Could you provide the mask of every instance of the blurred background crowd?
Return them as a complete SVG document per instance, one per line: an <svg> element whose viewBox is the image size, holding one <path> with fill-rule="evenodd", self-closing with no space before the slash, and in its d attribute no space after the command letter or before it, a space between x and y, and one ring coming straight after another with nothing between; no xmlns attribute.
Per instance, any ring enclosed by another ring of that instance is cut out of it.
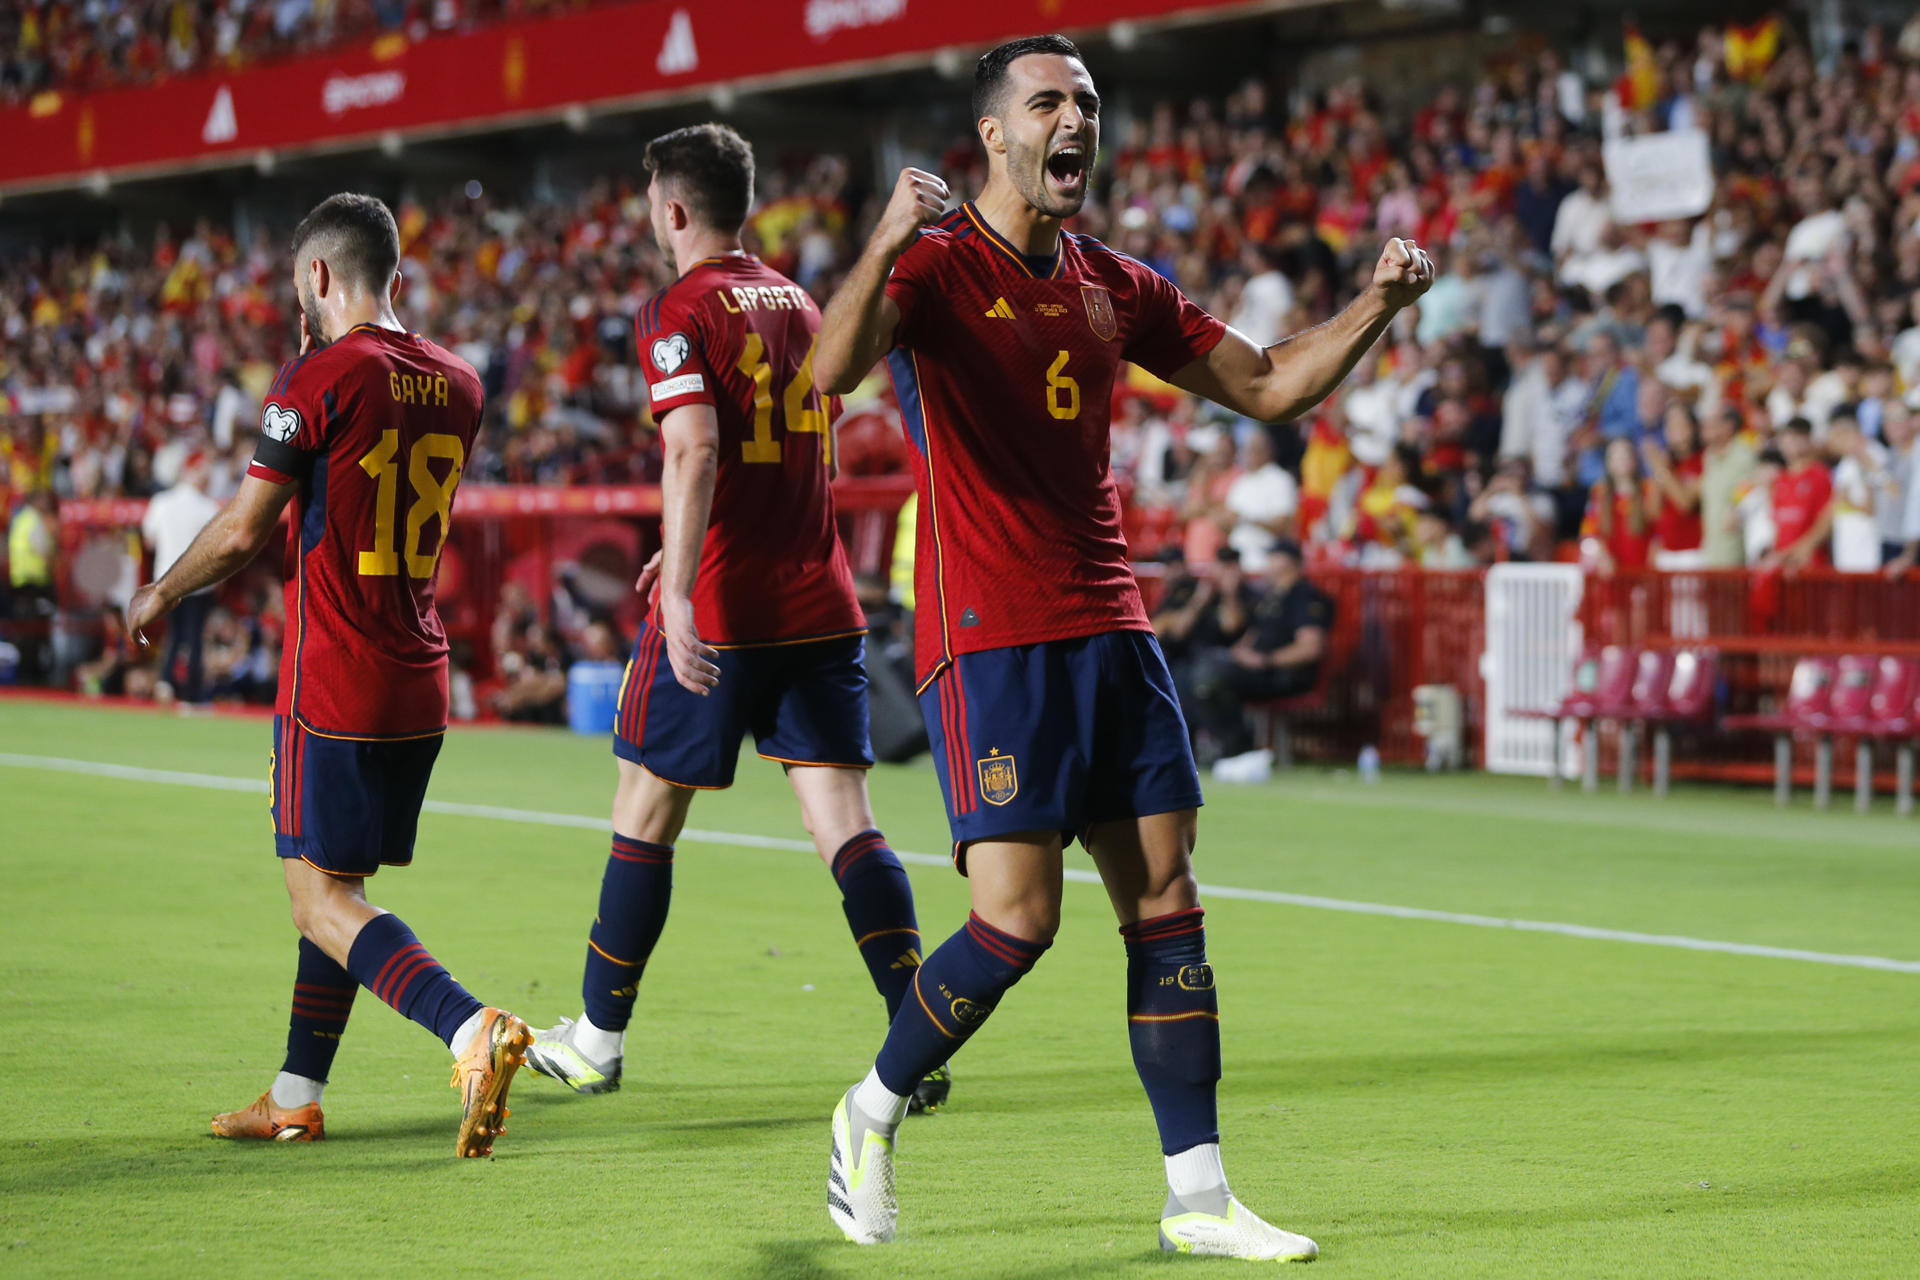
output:
<svg viewBox="0 0 1920 1280"><path fill-rule="evenodd" d="M1577 73L1553 47L1490 64L1477 81L1444 85L1412 110L1389 110L1359 77L1291 95L1255 79L1218 94L1162 100L1108 113L1094 197L1073 225L1142 260L1263 344L1327 319L1362 288L1385 236L1413 236L1436 257L1440 279L1321 409L1293 425L1237 420L1135 370L1116 401L1112 449L1136 557L1174 581L1222 565L1267 581L1278 545L1309 574L1327 564L1465 569L1507 559L1579 559L1600 572L1700 568L1905 573L1920 543L1920 25L1859 27L1821 64L1791 22L1772 18L1652 43L1631 31L1608 74ZM210 220L0 256L0 480L29 525L58 517L30 497L151 497L196 474L213 501L231 492L250 454L260 395L293 345L295 308L279 228L241 233ZM526 201L452 189L400 201L406 317L482 370L490 407L465 484L647 482L659 475L633 349L632 314L670 275L648 236L642 179L631 171ZM824 301L857 251L890 176L849 159L844 148L762 154L760 201L747 229L751 247ZM171 63L182 5L9 5L13 49L0 80L12 92L80 73L59 34L90 22L163 51L113 56L86 74L138 75ZM1689 128L1704 131L1713 168L1711 207L1693 219L1627 224L1615 219L1604 153L1609 138ZM283 11L296 38L394 21L454 25L485 15L472 5L218 4L214 43L185 41L185 62L277 47ZM861 421L842 457L855 475L905 470L889 387L876 375L847 405ZM978 188L983 160L973 140L957 136L943 153L907 157L940 170L958 193ZM520 632L522 669L564 666L564 642ZM270 617L235 626L270 646Z"/></svg>

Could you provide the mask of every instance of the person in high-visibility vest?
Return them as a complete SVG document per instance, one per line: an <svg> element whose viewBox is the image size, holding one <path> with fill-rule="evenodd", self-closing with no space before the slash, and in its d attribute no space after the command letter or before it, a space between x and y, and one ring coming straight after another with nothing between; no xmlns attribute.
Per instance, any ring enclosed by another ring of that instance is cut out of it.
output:
<svg viewBox="0 0 1920 1280"><path fill-rule="evenodd" d="M19 683L40 684L48 674L52 616L54 612L53 574L55 542L55 506L51 491L41 489L30 494L15 511L8 532L8 571L11 590L12 639L19 652Z"/></svg>

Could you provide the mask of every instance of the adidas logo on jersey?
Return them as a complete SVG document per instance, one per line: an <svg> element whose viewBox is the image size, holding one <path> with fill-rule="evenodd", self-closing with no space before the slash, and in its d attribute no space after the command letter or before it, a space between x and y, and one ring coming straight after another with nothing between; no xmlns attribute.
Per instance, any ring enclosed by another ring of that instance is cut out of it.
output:
<svg viewBox="0 0 1920 1280"><path fill-rule="evenodd" d="M663 75L679 75L698 69L699 59L689 12L683 8L673 11L664 40L656 61L657 71Z"/></svg>
<svg viewBox="0 0 1920 1280"><path fill-rule="evenodd" d="M1015 312L1004 297L999 297L993 306L986 310L984 314L987 318L996 318L1011 319L1015 318Z"/></svg>

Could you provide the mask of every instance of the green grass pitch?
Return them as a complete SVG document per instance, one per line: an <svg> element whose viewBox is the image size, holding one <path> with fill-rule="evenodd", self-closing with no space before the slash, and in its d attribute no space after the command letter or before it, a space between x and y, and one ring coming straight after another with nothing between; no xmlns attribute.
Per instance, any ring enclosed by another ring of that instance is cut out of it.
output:
<svg viewBox="0 0 1920 1280"><path fill-rule="evenodd" d="M901 1242L863 1251L837 1239L822 1205L829 1108L877 1049L883 1022L824 869L807 853L683 840L672 919L643 986L622 1093L586 1099L524 1074L493 1161L452 1157L456 1101L443 1046L362 993L327 1096L329 1140L317 1146L224 1143L207 1136L207 1116L252 1100L279 1066L295 948L262 795L27 767L29 755L262 780L270 731L262 720L187 717L0 699L0 983L11 1030L0 1066L0 1276L272 1276L1101 1277L1240 1274L1242 1264L1165 1259L1155 1247L1163 1180L1151 1119L1127 1057L1121 947L1099 888L1069 884L1061 939L959 1060L952 1108L905 1125L900 1148ZM1920 975L1216 898L1208 911L1227 1053L1221 1116L1229 1178L1250 1206L1322 1242L1318 1270L1360 1277L1920 1275ZM1214 788L1201 822L1201 879L1216 885L1920 961L1920 822L1772 809L1764 792L1685 791L1666 800L1549 793L1535 780L1390 775L1373 789L1333 773L1301 772L1259 789ZM606 846L595 830L429 812L413 869L381 873L371 886L476 994L542 1023L577 1013L580 960ZM432 785L434 800L603 817L614 775L605 742L537 731L465 730L451 734ZM708 832L801 835L778 768L748 759L734 791L699 798L691 824ZM941 852L945 827L930 767L876 770L875 808L897 848ZM964 883L942 866L911 867L929 947L964 919Z"/></svg>

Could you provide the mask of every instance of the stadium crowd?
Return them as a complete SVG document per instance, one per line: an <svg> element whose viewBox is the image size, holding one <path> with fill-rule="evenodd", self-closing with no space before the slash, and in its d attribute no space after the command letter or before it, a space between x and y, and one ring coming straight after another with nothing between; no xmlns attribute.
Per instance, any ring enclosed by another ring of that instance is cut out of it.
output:
<svg viewBox="0 0 1920 1280"><path fill-rule="evenodd" d="M1225 551L1262 577L1277 538L1299 542L1304 562L1463 568L1507 558L1580 558L1599 569L1810 565L1898 573L1913 568L1920 531L1920 18L1898 33L1866 28L1823 68L1781 20L1654 45L1630 34L1619 81L1587 83L1550 50L1497 63L1471 88L1444 87L1412 116L1388 119L1356 79L1285 105L1264 84L1109 118L1094 198L1075 224L1167 274L1206 307L1263 343L1323 320L1352 297L1385 235L1411 235L1437 257L1442 278L1324 407L1290 429L1237 420L1137 373L1116 411L1112 461L1129 491L1135 553L1210 572ZM211 456L209 493L224 497L244 467L258 397L289 350L294 309L276 237L205 224L0 259L0 369L9 506L46 487L63 496L148 495L173 483L190 454ZM408 317L482 369L491 407L467 482L649 481L659 473L633 352L631 315L666 275L633 182L610 179L563 203L511 205L457 195L401 204ZM878 206L844 159L824 155L766 165L749 235L764 257L824 299ZM1714 197L1704 216L1656 225L1618 225L1611 213L1602 138L1680 128L1703 129L1711 145ZM938 161L956 191L978 186L980 153L961 141ZM900 466L899 444L880 438L843 458L856 471ZM861 393L889 412L884 377Z"/></svg>
<svg viewBox="0 0 1920 1280"><path fill-rule="evenodd" d="M81 90L150 83L169 77L220 68L231 69L390 35L413 41L465 32L499 18L555 13L609 0L81 0L10 0L0 7L0 104L21 101L48 90Z"/></svg>

